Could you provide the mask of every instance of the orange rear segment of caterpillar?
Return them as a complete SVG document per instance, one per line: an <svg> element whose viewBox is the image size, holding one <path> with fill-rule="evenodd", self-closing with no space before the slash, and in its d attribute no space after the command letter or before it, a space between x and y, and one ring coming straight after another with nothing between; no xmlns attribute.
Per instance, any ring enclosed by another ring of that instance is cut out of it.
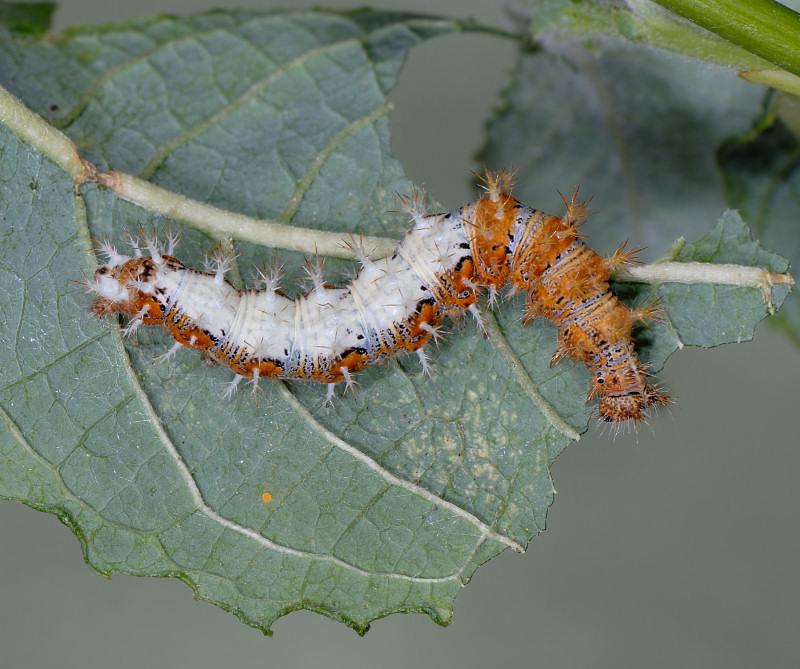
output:
<svg viewBox="0 0 800 669"><path fill-rule="evenodd" d="M639 360L631 333L635 320L658 319L656 305L632 311L610 292L608 281L612 269L634 261L632 252L621 249L607 260L586 246L579 231L588 216L586 203L578 203L576 192L569 201L564 200L568 212L562 219L520 204L508 191L508 180L503 173L484 177L488 193L475 206L481 213L481 226L473 236L477 267L492 266L505 255L507 265L502 273L491 273L491 279L496 279L499 274L515 288L527 294L527 320L542 316L558 326L558 348L552 359L571 358L583 362L593 374L592 386L588 399L599 396L598 418L611 423L637 422L645 420L650 409L668 404L670 399L649 382L646 367ZM503 251L497 249L504 239L506 245Z"/></svg>

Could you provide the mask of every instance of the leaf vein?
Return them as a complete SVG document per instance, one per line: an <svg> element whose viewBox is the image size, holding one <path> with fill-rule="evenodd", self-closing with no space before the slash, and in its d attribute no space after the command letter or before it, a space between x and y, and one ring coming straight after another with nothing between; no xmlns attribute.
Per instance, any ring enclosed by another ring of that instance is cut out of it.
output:
<svg viewBox="0 0 800 669"><path fill-rule="evenodd" d="M204 131L218 123L244 104L257 96L269 86L287 74L300 67L317 56L355 45L363 44L373 36L386 29L385 25L373 31L369 31L355 38L343 39L322 45L278 66L275 70L263 79L251 85L244 93L210 116L203 122L196 125L171 141L163 145L148 162L140 173L140 178L147 180L156 170L167 157L179 147L187 143ZM414 23L408 20L408 24Z"/></svg>
<svg viewBox="0 0 800 669"><path fill-rule="evenodd" d="M386 103L371 112L355 120L341 129L317 155L308 167L305 173L297 182L293 193L283 211L278 219L289 223L297 211L304 195L308 190L327 159L340 144L349 136L361 128L370 124L393 109L391 103Z"/></svg>
<svg viewBox="0 0 800 669"><path fill-rule="evenodd" d="M258 532L227 519L207 505L197 484L179 452L164 428L159 417L137 377L123 344L121 334L116 334L126 374L130 384L147 414L151 424L163 446L175 463L198 511L224 528L249 538L269 549L282 554L307 560L329 562L343 569L354 572L366 577L380 576L386 578L425 583L441 583L459 579L459 573L438 577L417 577L404 574L368 571L333 556L316 554L282 545L268 539ZM482 524L481 541L490 538L521 550L521 546L498 534L473 517L473 524L477 527ZM439 506L449 506L444 500L439 500ZM457 515L470 516L462 511ZM402 487L410 488L412 484L406 484ZM284 388L286 394L291 394ZM401 483L399 479L393 478Z"/></svg>
<svg viewBox="0 0 800 669"><path fill-rule="evenodd" d="M475 527L484 538L488 538L513 548L520 552L525 552L521 545L496 531L477 517L454 504L440 497L420 486L400 478L384 468L371 458L356 448L346 442L321 425L285 386L281 384L280 390L288 404L319 434L336 447L352 456L389 483L404 489L425 499L435 506L446 509Z"/></svg>
<svg viewBox="0 0 800 669"><path fill-rule="evenodd" d="M488 312L485 316L484 324L493 343L506 361L514 376L527 396L534 404L553 427L569 439L576 441L580 439L580 434L565 422L558 414L554 407L540 394L536 385L527 373L517 355L513 350L502 332L495 316Z"/></svg>

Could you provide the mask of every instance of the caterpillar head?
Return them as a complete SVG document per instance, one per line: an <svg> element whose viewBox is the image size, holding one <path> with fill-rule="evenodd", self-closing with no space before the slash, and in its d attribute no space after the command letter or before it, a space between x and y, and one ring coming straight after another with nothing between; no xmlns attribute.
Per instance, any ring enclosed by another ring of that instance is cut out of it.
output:
<svg viewBox="0 0 800 669"><path fill-rule="evenodd" d="M153 293L153 281L159 268L150 257L122 259L118 262L110 262L100 266L95 272L93 281L88 284L89 291L99 296L92 308L93 312L100 317L113 313L121 313L129 315L136 315L150 299Z"/></svg>

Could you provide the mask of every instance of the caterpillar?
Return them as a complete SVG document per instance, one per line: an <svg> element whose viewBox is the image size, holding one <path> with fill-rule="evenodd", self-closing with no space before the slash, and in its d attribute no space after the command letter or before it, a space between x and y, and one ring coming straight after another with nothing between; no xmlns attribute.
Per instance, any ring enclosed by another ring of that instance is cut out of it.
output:
<svg viewBox="0 0 800 669"><path fill-rule="evenodd" d="M125 331L134 331L142 324L163 326L177 342L164 356L168 358L181 347L199 349L213 361L227 365L236 375L225 394L232 393L243 377L250 377L256 388L261 377L327 382L329 400L340 381L352 387L353 373L401 354L417 352L424 372L430 371L424 345L437 336L445 317L471 312L480 323L477 298L484 288L492 305L499 289L507 285L527 295L524 322L543 316L559 329L553 363L567 357L584 363L593 375L587 401L599 396L598 419L617 424L643 421L651 408L668 404L670 398L650 382L645 365L639 361L631 334L634 322L660 318L658 302L630 310L608 290L611 272L635 261L624 243L607 259L587 247L579 230L587 217L587 203L577 203L577 190L560 218L519 203L511 194L512 174L501 171L482 176L484 196L447 214L426 213L420 195L399 198L414 225L390 256L371 261L358 243L351 244L362 266L352 283L339 289L325 285L320 267L308 265L308 273L315 286L306 294L291 300L279 290L279 271L261 273L259 289L238 290L224 278L232 257L218 254L214 271L194 271L173 256L176 239L170 235L165 251L155 238L142 237L150 255L144 255L136 242L133 258L121 254L107 242L98 248L108 261L97 269L87 288L98 296L91 309L99 317L117 313L131 317Z"/></svg>

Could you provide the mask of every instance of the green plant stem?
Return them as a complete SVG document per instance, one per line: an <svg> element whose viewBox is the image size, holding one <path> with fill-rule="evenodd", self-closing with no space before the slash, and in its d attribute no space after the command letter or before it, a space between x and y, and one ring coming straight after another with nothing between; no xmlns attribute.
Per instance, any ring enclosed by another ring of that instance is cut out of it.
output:
<svg viewBox="0 0 800 669"><path fill-rule="evenodd" d="M65 135L50 125L41 117L31 110L4 88L0 85L0 124L10 129L22 141L40 151L57 164L78 182L82 182L87 176L85 165L79 156L73 142Z"/></svg>
<svg viewBox="0 0 800 669"><path fill-rule="evenodd" d="M632 266L625 272L620 272L613 277L617 281L641 282L656 285L667 283L725 285L759 289L770 312L774 313L772 301L772 286L778 284L794 285L794 279L788 274L774 274L763 268L730 264L718 264L712 263L659 261L653 264Z"/></svg>
<svg viewBox="0 0 800 669"><path fill-rule="evenodd" d="M341 233L295 227L272 221L259 220L196 201L127 174L113 171L101 172L79 156L71 140L29 109L0 85L0 125L7 127L23 141L46 155L74 178L77 185L89 180L109 189L119 197L151 211L155 211L221 239L242 240L273 247L345 258L355 258L354 248L342 243ZM671 282L737 285L760 288L769 304L768 287L775 283L795 283L789 275L772 275L760 269L737 266L708 265L663 262L635 267L617 277L621 281L628 280L658 284ZM371 257L380 258L391 252L398 241L380 237L364 237L358 239Z"/></svg>
<svg viewBox="0 0 800 669"><path fill-rule="evenodd" d="M800 14L773 0L653 0L658 4L680 16L800 77Z"/></svg>

